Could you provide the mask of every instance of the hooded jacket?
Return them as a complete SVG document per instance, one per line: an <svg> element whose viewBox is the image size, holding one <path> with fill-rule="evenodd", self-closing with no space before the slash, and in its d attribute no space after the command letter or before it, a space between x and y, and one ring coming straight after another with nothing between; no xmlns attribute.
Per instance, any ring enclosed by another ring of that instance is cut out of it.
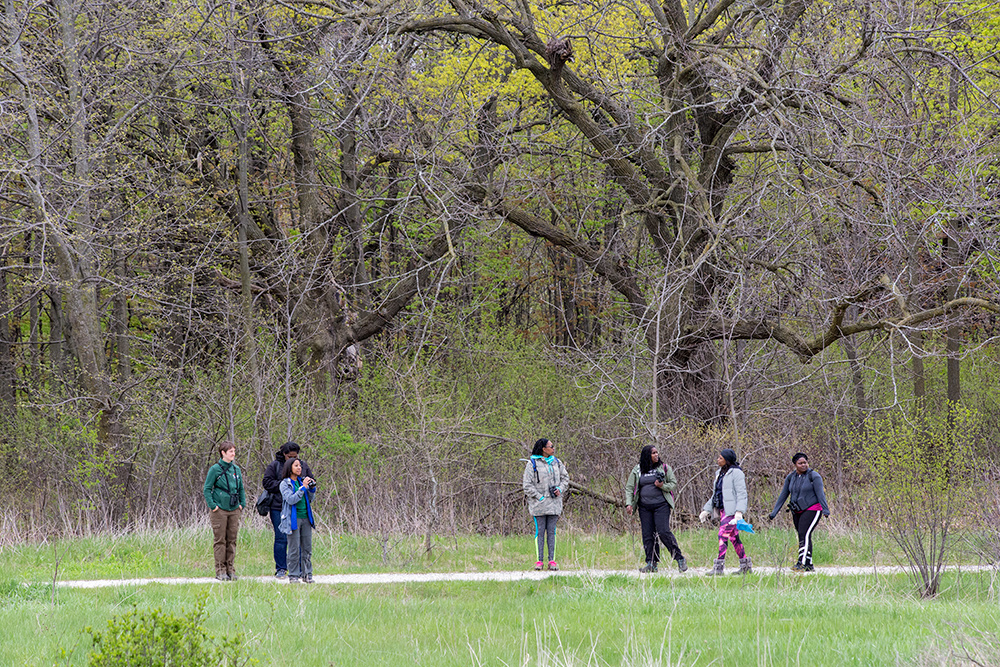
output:
<svg viewBox="0 0 1000 667"><path fill-rule="evenodd" d="M282 471L286 458L280 449L275 452L275 460L268 464L263 474L262 485L270 494L270 511L282 511L282 497L280 486L282 479ZM308 464L300 458L299 459L302 464L302 472L301 477L308 477L315 478Z"/></svg>
<svg viewBox="0 0 1000 667"><path fill-rule="evenodd" d="M228 463L221 459L209 469L203 489L204 497L209 509L213 510L217 507L226 511L232 511L242 507L246 507L246 497L241 470L235 462ZM231 504L230 499L230 492L238 494L238 504Z"/></svg>
<svg viewBox="0 0 1000 667"><path fill-rule="evenodd" d="M314 487L308 489L300 484L293 483L290 478L284 478L280 484L280 496L282 500L281 519L278 527L279 531L289 535L298 528L297 504L305 497L308 522L311 526L315 526L314 520L311 508L311 498L315 492Z"/></svg>
<svg viewBox="0 0 1000 667"><path fill-rule="evenodd" d="M528 500L529 510L532 516L561 515L563 504L563 497L568 490L570 478L565 465L555 456L547 458L532 456L527 463L522 478L522 488ZM554 486L559 488L560 496L552 496L549 488Z"/></svg>
<svg viewBox="0 0 1000 667"><path fill-rule="evenodd" d="M724 474L722 483L723 507L721 512L727 516L733 516L736 512L747 513L748 497L745 474L741 468L733 466L727 469L725 474L720 467L716 472L713 484L713 496L716 482L721 474ZM711 496L702 509L711 513L716 517L719 513L719 508L713 508L712 498Z"/></svg>

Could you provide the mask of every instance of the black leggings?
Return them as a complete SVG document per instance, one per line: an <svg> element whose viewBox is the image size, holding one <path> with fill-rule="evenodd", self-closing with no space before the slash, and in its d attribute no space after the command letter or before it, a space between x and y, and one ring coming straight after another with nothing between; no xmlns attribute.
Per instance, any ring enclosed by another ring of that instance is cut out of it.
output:
<svg viewBox="0 0 1000 667"><path fill-rule="evenodd" d="M646 562L656 564L660 561L659 546L660 541L667 548L674 560L679 560L683 558L682 554L675 537L670 529L670 519L671 507L666 503L651 509L640 502L638 508L643 540Z"/></svg>
<svg viewBox="0 0 1000 667"><path fill-rule="evenodd" d="M821 512L817 510L808 510L801 512L792 512L792 520L798 535L799 547L797 563L804 565L812 565L813 535L814 531L818 524L821 516Z"/></svg>

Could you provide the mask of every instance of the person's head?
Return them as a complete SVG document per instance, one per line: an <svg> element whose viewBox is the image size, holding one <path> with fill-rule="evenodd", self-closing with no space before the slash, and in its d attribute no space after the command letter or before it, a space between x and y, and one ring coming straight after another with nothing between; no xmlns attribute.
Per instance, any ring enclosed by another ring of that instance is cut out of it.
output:
<svg viewBox="0 0 1000 667"><path fill-rule="evenodd" d="M285 462L282 471L282 478L289 478L296 479L302 474L302 463L296 458L288 458Z"/></svg>
<svg viewBox="0 0 1000 667"><path fill-rule="evenodd" d="M221 457L223 461L230 463L235 459L235 444L231 441L224 441L219 444L218 449Z"/></svg>
<svg viewBox="0 0 1000 667"><path fill-rule="evenodd" d="M727 448L721 450L716 463L721 467L728 467L736 464L737 458L735 451L731 449Z"/></svg>
<svg viewBox="0 0 1000 667"><path fill-rule="evenodd" d="M809 464L807 455L801 452L797 452L792 457L792 461L796 471L800 474L803 474L807 472L809 468Z"/></svg>
<svg viewBox="0 0 1000 667"><path fill-rule="evenodd" d="M300 451L300 447L297 443L289 441L282 445L281 452L286 460L291 459L298 458Z"/></svg>
<svg viewBox="0 0 1000 667"><path fill-rule="evenodd" d="M554 452L554 446L551 441L545 438L540 438L535 443L532 450L532 456L542 456L546 457L551 456Z"/></svg>
<svg viewBox="0 0 1000 667"><path fill-rule="evenodd" d="M646 445L641 449L639 463L641 472L646 473L659 465L659 461L658 448L654 445Z"/></svg>

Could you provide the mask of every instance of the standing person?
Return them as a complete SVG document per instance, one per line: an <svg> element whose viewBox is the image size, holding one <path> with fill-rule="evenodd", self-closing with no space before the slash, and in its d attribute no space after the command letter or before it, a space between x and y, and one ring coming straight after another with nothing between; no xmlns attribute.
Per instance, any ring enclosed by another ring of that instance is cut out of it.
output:
<svg viewBox="0 0 1000 667"><path fill-rule="evenodd" d="M702 524L711 516L717 516L720 520L718 556L708 576L723 575L728 542L732 542L739 560L738 574L748 574L752 572L752 563L750 557L746 555L744 547L739 537L737 523L743 519L743 513L747 511L748 497L745 475L738 463L734 450L722 449L716 461L719 468L716 472L713 495L705 505L699 517Z"/></svg>
<svg viewBox="0 0 1000 667"><path fill-rule="evenodd" d="M279 530L283 502L280 487L282 480L283 467L286 460L298 458L300 453L300 447L296 442L288 441L275 452L274 459L266 468L263 475L262 485L271 495L269 517L271 521L274 533L273 556L275 567L275 578L284 579L288 576L287 555L287 536ZM308 464L300 459L303 465L302 476L316 479Z"/></svg>
<svg viewBox="0 0 1000 667"><path fill-rule="evenodd" d="M671 467L660 460L657 447L648 444L641 451L638 463L630 473L626 488L626 511L630 516L637 506L641 526L646 565L639 572L657 572L661 541L676 562L680 572L685 572L688 568L675 537L670 529L670 515L674 505L673 490L677 485L676 477Z"/></svg>
<svg viewBox="0 0 1000 667"><path fill-rule="evenodd" d="M787 498L789 511L792 515L793 524L798 534L798 555L796 563L792 569L798 572L813 572L814 568L812 559L813 541L812 536L821 516L829 518L830 512L824 493L822 477L809 466L807 455L798 451L792 457L794 470L786 476L782 490L769 517L770 521L775 518Z"/></svg>
<svg viewBox="0 0 1000 667"><path fill-rule="evenodd" d="M204 485L203 493L210 512L210 520L214 537L214 555L216 578L221 581L236 580L234 565L236 544L242 509L246 502L245 492L241 470L234 461L236 453L234 442L225 441L219 444L220 460L209 469Z"/></svg>
<svg viewBox="0 0 1000 667"><path fill-rule="evenodd" d="M304 464L296 458L288 458L283 467L280 489L283 504L279 528L288 538L288 547L289 583L301 582L313 583L311 556L312 546L312 532L315 525L310 501L315 492L315 482L310 476L303 476Z"/></svg>
<svg viewBox="0 0 1000 667"><path fill-rule="evenodd" d="M555 557L555 543L556 523L562 511L564 491L568 489L570 479L565 466L554 454L555 448L550 440L543 438L536 441L522 477L522 488L528 500L529 509L535 524L538 559L534 566L535 571L543 568L544 546L547 538L548 546L548 570L559 570Z"/></svg>

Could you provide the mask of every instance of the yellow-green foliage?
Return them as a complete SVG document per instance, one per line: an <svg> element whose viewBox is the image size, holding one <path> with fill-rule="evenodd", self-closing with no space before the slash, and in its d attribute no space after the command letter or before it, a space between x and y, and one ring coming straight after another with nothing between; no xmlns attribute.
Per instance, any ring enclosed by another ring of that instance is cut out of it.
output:
<svg viewBox="0 0 1000 667"><path fill-rule="evenodd" d="M899 520L899 513L907 513L912 520L930 519L947 521L971 492L971 473L974 467L976 441L981 427L981 418L976 411L959 404L950 406L950 410L942 413L920 410L911 415L896 415L869 421L857 437L856 448L860 468L870 476L869 491L878 511L873 514L893 523Z"/></svg>

